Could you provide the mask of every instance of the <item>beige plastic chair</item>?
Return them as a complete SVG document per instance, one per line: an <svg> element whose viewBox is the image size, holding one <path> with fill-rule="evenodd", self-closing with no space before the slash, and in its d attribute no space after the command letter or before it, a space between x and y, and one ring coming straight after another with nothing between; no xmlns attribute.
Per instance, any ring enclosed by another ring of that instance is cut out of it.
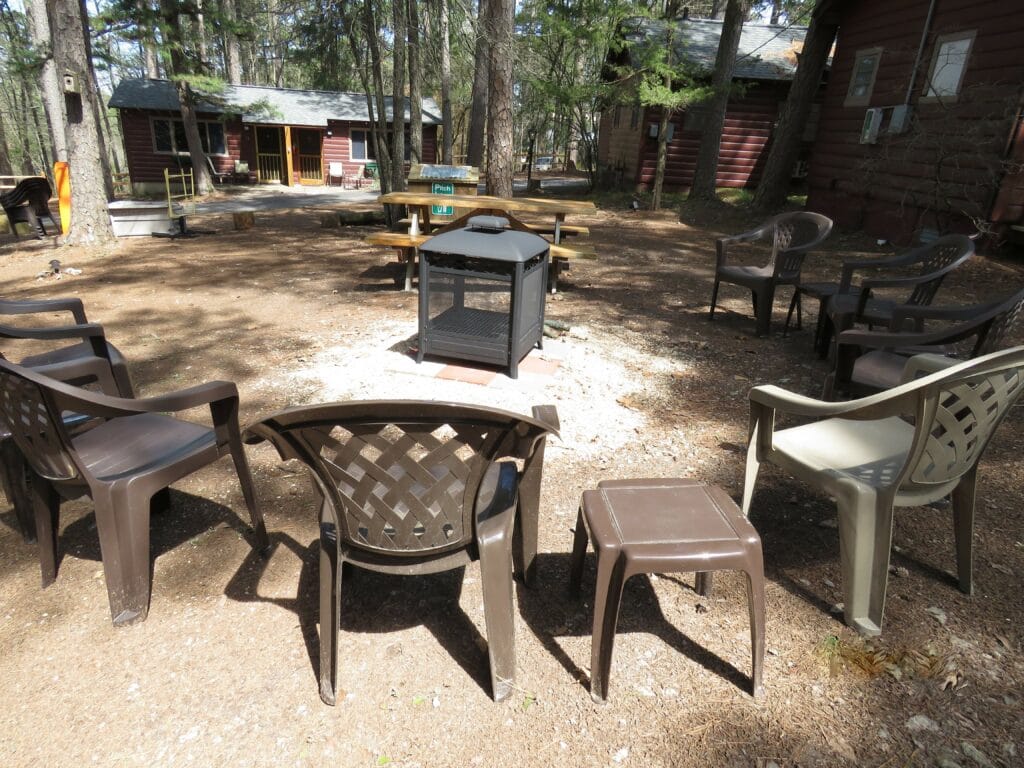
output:
<svg viewBox="0 0 1024 768"><path fill-rule="evenodd" d="M331 186L334 179L340 179L343 187L344 185L344 168L343 163L335 161L328 162L327 181L328 186Z"/></svg>
<svg viewBox="0 0 1024 768"><path fill-rule="evenodd" d="M951 495L960 590L972 592L972 535L978 463L995 429L1024 389L1024 345L949 367L947 357L919 354L908 361L901 386L863 399L841 403L827 403L771 386L758 386L751 391L751 428L742 511L748 515L760 464L769 461L838 500L840 555L846 623L864 635L878 635L882 627L895 506L921 506ZM781 430L775 429L777 413L822 420Z"/></svg>

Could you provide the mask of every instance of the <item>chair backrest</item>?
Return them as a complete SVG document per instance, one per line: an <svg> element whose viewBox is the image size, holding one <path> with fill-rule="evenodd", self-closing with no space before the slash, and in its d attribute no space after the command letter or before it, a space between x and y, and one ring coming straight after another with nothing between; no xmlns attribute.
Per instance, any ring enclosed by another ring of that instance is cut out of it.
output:
<svg viewBox="0 0 1024 768"><path fill-rule="evenodd" d="M23 205L29 205L39 215L50 216L48 202L52 194L52 189L48 180L44 177L30 177L22 180L10 191L0 195L0 205L6 212Z"/></svg>
<svg viewBox="0 0 1024 768"><path fill-rule="evenodd" d="M234 172L238 174L249 173L249 163L245 161L235 160L234 163Z"/></svg>
<svg viewBox="0 0 1024 768"><path fill-rule="evenodd" d="M921 282L916 285L905 303L913 305L926 305L930 304L947 274L970 258L975 252L974 242L965 235L954 234L944 236L916 251L919 256L919 275L923 277L931 275L932 279Z"/></svg>
<svg viewBox="0 0 1024 768"><path fill-rule="evenodd" d="M972 352L972 357L980 356L998 350L1024 313L1024 288L997 306L984 321L984 328L979 332L976 345Z"/></svg>
<svg viewBox="0 0 1024 768"><path fill-rule="evenodd" d="M775 217L772 224L773 249L772 250L776 274L797 272L801 269L803 261L810 249L817 246L827 238L833 226L832 220L822 214L806 211L800 211L781 214Z"/></svg>
<svg viewBox="0 0 1024 768"><path fill-rule="evenodd" d="M926 486L950 482L962 476L976 465L995 430L1010 408L1024 390L1024 347L1017 347L974 359L915 382L921 386L921 405L915 424L915 437L903 486Z"/></svg>
<svg viewBox="0 0 1024 768"><path fill-rule="evenodd" d="M11 436L34 471L43 478L54 481L72 481L80 476L70 439L64 426L60 408L45 384L45 377L32 374L6 360L0 359L0 424Z"/></svg>
<svg viewBox="0 0 1024 768"><path fill-rule="evenodd" d="M407 558L411 567L445 552L473 545L479 493L488 471L498 458L516 455L523 440L537 440L550 430L543 424L528 417L495 409L450 403L407 401L353 401L288 409L253 424L246 431L246 442L271 441L284 458L297 458L307 465L322 496L334 511L340 538L350 547L382 555Z"/></svg>

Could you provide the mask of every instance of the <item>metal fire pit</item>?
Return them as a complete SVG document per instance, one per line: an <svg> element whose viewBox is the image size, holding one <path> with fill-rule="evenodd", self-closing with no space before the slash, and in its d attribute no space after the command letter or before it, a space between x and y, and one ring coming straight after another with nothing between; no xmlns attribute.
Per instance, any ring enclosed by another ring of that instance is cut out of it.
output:
<svg viewBox="0 0 1024 768"><path fill-rule="evenodd" d="M517 378L519 361L535 346L542 347L548 260L548 242L532 233L509 229L507 219L494 216L477 216L470 219L466 228L443 233L420 245L419 287L419 344L417 363L429 355L507 366L510 378Z"/></svg>

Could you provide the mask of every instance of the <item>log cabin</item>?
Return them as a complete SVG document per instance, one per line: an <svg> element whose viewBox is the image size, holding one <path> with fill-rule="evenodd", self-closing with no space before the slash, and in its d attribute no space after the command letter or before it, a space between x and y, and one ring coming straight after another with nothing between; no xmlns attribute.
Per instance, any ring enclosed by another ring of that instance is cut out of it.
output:
<svg viewBox="0 0 1024 768"><path fill-rule="evenodd" d="M747 23L743 27L733 74L738 91L729 99L723 132L717 174L718 187L755 187L780 106L786 99L806 33L806 27ZM624 79L618 86L612 104L602 112L598 142L598 166L613 185L646 191L654 184L661 108L642 106L638 94L638 81L635 76ZM692 182L706 109L697 103L671 116L664 186L665 190L685 190ZM676 23L673 39L674 60L686 63L696 79L709 79L714 66L723 25L722 20L684 19ZM605 79L615 78L623 66L637 68L645 46L667 44L667 21L645 19L628 21L623 28L624 48L610 57ZM817 104L804 130L802 158L792 172L797 179L806 174L806 160L817 126Z"/></svg>
<svg viewBox="0 0 1024 768"><path fill-rule="evenodd" d="M361 177L374 162L366 95L359 93L288 89L259 86L228 85L222 94L200 98L196 106L202 145L217 174L234 178L237 169L247 166L250 172L239 176L266 184L321 185L331 181L330 168L343 170L343 178ZM133 192L140 194L162 193L164 189L164 168L176 172L189 160L177 94L171 81L148 79L124 79L115 87L108 106L118 110L121 130ZM423 163L435 162L440 110L431 98L423 99ZM387 96L386 107L389 126L392 119L392 98ZM405 101L405 121L409 122L409 103Z"/></svg>
<svg viewBox="0 0 1024 768"><path fill-rule="evenodd" d="M981 232L998 237L1020 233L1024 201L1024 18L1019 4L995 0L828 0L832 12L839 14L839 30L808 176L808 207L832 217L840 226L864 230L877 237L901 243L925 240L946 232Z"/></svg>

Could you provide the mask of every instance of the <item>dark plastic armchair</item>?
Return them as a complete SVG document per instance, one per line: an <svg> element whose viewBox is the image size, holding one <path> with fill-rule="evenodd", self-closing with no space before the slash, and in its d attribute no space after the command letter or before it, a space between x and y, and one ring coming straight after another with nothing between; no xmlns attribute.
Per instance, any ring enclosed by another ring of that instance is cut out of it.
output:
<svg viewBox="0 0 1024 768"><path fill-rule="evenodd" d="M61 381L79 386L94 385L106 395L134 398L134 391L125 359L118 349L106 341L102 326L88 322L82 301L76 298L35 300L0 300L0 316L23 316L66 312L71 315L72 324L41 327L0 324L0 340L34 340L42 342L74 340L79 342L20 358L17 364ZM26 476L23 458L11 440L8 432L0 426L0 479L6 495L13 507L23 536L31 542L36 537L33 516L25 482ZM76 414L64 418L71 430L87 420Z"/></svg>
<svg viewBox="0 0 1024 768"><path fill-rule="evenodd" d="M941 237L931 243L898 257L889 259L844 262L837 293L827 302L827 314L831 333L836 335L858 323L873 325L890 325L895 307L902 305L924 306L930 305L946 276L973 256L975 252L974 242L968 236L955 234ZM904 267L916 268L917 274L903 277L884 276L864 279L857 290L853 285L853 278L858 271L883 269L890 270ZM875 290L882 289L909 289L909 294L902 300L884 298L873 295Z"/></svg>
<svg viewBox="0 0 1024 768"><path fill-rule="evenodd" d="M827 403L771 386L758 386L750 391L750 432L742 510L748 515L761 462L774 464L837 501L841 573L845 622L864 635L878 635L882 628L895 507L917 507L951 496L959 587L964 593L972 593L973 527L978 464L999 423L1024 390L1024 347L1017 347L948 367L946 357L921 355L908 359L901 386L868 397L841 403ZM777 427L777 417L793 417L810 422L782 429Z"/></svg>
<svg viewBox="0 0 1024 768"><path fill-rule="evenodd" d="M61 227L49 208L49 200L52 195L52 189L48 180L43 177L30 177L22 180L9 192L0 194L0 206L7 216L12 234L19 239L16 223L28 223L37 240L46 234L43 219L49 219L55 230L55 234L61 234Z"/></svg>
<svg viewBox="0 0 1024 768"><path fill-rule="evenodd" d="M882 333L854 328L839 334L834 371L826 379L824 394L825 399L847 393L856 398L899 385L907 359L915 354L930 353L948 356L950 366L965 359L972 359L1000 349L1024 312L1024 288L1010 296L993 302L963 307L903 306L894 309L889 330ZM917 330L900 330L907 328L920 328L926 321L930 324L939 321L943 327Z"/></svg>
<svg viewBox="0 0 1024 768"><path fill-rule="evenodd" d="M246 429L246 442L270 441L284 459L298 459L307 465L320 505L320 696L326 704L335 704L338 677L337 640L343 562L376 571L405 575L439 572L480 560L493 699L505 699L513 689L515 673L513 598L513 528L518 517L523 535L516 535L520 567L526 576L536 550L536 528L544 443L548 434L557 434L557 414L552 406L535 408L533 418L495 409L450 403L407 401L358 401L291 408L264 418ZM522 475L513 462L502 458L524 460Z"/></svg>
<svg viewBox="0 0 1024 768"><path fill-rule="evenodd" d="M778 285L794 285L799 282L803 262L808 252L826 239L831 231L833 222L821 214L803 211L780 214L770 219L755 230L731 237L721 238L716 241L716 259L714 283L709 318L713 321L720 282L742 285L751 291L753 301L757 336L769 334L775 292ZM768 262L762 266L746 266L729 263L730 247L738 244L766 240L771 246Z"/></svg>
<svg viewBox="0 0 1024 768"><path fill-rule="evenodd" d="M33 502L44 588L55 579L57 567L57 536L60 501L87 495L93 500L110 609L115 627L146 619L151 591L149 535L151 498L171 484L229 453L232 457L260 548L268 546L267 534L256 502L237 422L238 396L234 383L212 382L166 395L143 399L120 398L87 392L0 359L0 423L7 430L31 469L30 490ZM164 414L204 406L210 407L212 428L188 422ZM61 416L68 411L102 421L86 431L73 435Z"/></svg>

